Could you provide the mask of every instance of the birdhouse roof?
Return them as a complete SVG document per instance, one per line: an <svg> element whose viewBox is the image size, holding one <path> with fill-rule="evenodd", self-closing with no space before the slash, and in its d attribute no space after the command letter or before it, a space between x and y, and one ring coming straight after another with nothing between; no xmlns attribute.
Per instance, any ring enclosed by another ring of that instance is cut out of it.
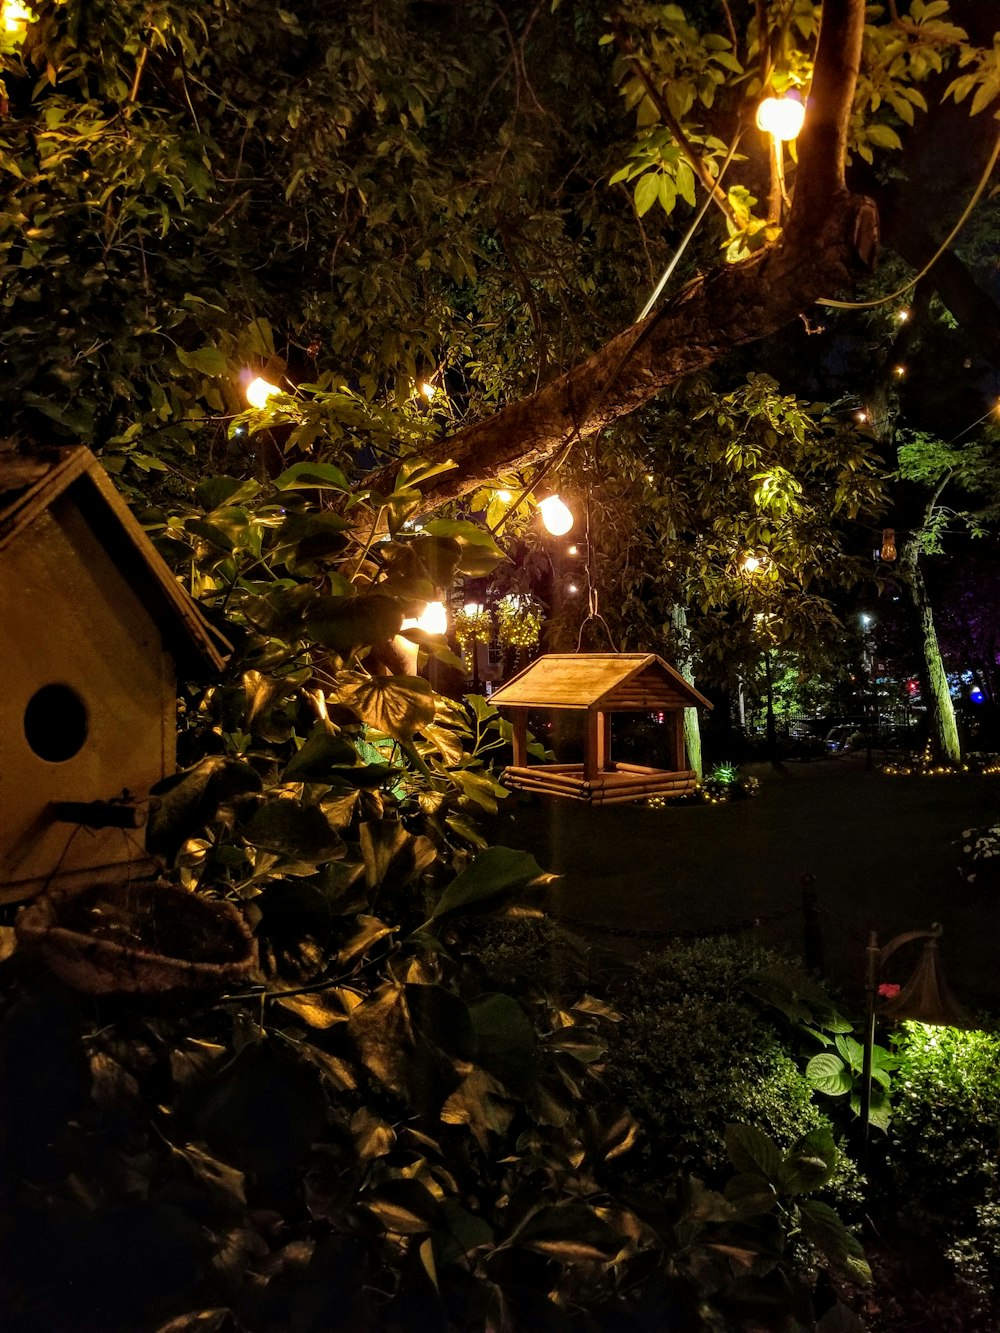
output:
<svg viewBox="0 0 1000 1333"><path fill-rule="evenodd" d="M650 653L547 654L539 658L492 694L490 702L499 707L539 707L612 711L642 711L655 708L712 707L710 703L672 667L657 655Z"/></svg>
<svg viewBox="0 0 1000 1333"><path fill-rule="evenodd" d="M207 623L165 563L94 455L85 446L49 450L40 455L0 455L0 560L4 548L28 529L35 519L63 496L75 505L159 625L165 643L183 671L200 671L206 665L220 671L231 645Z"/></svg>

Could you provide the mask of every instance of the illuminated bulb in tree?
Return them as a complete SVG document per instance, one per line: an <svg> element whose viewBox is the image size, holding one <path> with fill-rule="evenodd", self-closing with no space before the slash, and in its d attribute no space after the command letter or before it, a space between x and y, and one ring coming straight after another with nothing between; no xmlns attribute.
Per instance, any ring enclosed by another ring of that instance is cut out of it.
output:
<svg viewBox="0 0 1000 1333"><path fill-rule="evenodd" d="M863 424L868 421L868 416L867 411L861 410L856 413L856 418L859 423Z"/></svg>
<svg viewBox="0 0 1000 1333"><path fill-rule="evenodd" d="M761 102L757 110L756 121L758 128L770 134L777 140L793 140L798 136L803 124L805 113L805 108L800 98L795 93L784 97L768 97Z"/></svg>
<svg viewBox="0 0 1000 1333"><path fill-rule="evenodd" d="M893 367L893 372L898 378L902 378L906 372L905 366L899 364Z"/></svg>
<svg viewBox="0 0 1000 1333"><path fill-rule="evenodd" d="M544 526L549 533L555 536L565 535L572 527L574 521L572 513L558 495L551 495L537 504Z"/></svg>
<svg viewBox="0 0 1000 1333"><path fill-rule="evenodd" d="M447 616L444 604L440 601L428 602L423 612L414 623L415 627L430 635L440 635L445 633L447 629Z"/></svg>
<svg viewBox="0 0 1000 1333"><path fill-rule="evenodd" d="M420 392L428 402L433 399L437 391L436 387L429 382L425 381L420 385Z"/></svg>
<svg viewBox="0 0 1000 1333"><path fill-rule="evenodd" d="M24 30L32 20L32 15L28 8L19 0L6 0L0 7L2 14L2 24L4 31L11 34L22 35Z"/></svg>
<svg viewBox="0 0 1000 1333"><path fill-rule="evenodd" d="M511 492L506 489L500 489L495 492L495 498L505 504L509 504L513 497Z"/></svg>
<svg viewBox="0 0 1000 1333"><path fill-rule="evenodd" d="M903 307L896 312L897 319L901 322L906 322L910 316L909 308Z"/></svg>
<svg viewBox="0 0 1000 1333"><path fill-rule="evenodd" d="M751 553L745 556L742 562L742 567L745 572L749 574L755 573L760 569L762 562L760 558Z"/></svg>
<svg viewBox="0 0 1000 1333"><path fill-rule="evenodd" d="M248 403L251 407L260 410L264 408L270 398L281 393L279 387L267 381L261 377L256 377L246 387L245 396Z"/></svg>

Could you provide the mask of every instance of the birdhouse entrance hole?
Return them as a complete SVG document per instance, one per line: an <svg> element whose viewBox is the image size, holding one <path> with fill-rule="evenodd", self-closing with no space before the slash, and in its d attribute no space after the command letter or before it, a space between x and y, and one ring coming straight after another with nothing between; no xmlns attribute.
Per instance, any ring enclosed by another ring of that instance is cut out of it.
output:
<svg viewBox="0 0 1000 1333"><path fill-rule="evenodd" d="M68 686L61 684L49 684L38 690L27 703L23 724L25 737L31 750L41 759L52 763L64 762L74 757L84 745L88 734L87 710L81 698Z"/></svg>

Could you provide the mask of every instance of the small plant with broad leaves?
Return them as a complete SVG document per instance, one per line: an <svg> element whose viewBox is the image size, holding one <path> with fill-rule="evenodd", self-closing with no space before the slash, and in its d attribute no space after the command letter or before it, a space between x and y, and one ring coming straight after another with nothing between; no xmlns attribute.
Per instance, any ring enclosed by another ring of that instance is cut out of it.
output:
<svg viewBox="0 0 1000 1333"><path fill-rule="evenodd" d="M745 987L753 997L784 1016L793 1032L804 1038L805 1076L812 1088L827 1097L848 1099L845 1104L855 1116L860 1114L863 1048L853 1035L855 1024L841 1014L825 990L799 969L786 965L773 965L749 977ZM898 1059L891 1051L877 1044L873 1048L870 1123L883 1131L887 1129L891 1113L890 1095L892 1071L898 1066ZM809 1056L809 1048L817 1043L825 1049Z"/></svg>
<svg viewBox="0 0 1000 1333"><path fill-rule="evenodd" d="M721 1193L707 1190L695 1179L689 1183L684 1210L676 1229L680 1248L674 1262L707 1292L712 1305L729 1321L725 1328L765 1327L859 1330L865 1327L835 1293L838 1287L868 1286L872 1276L860 1243L828 1203L804 1197L824 1187L833 1177L839 1153L828 1128L816 1128L785 1152L763 1131L746 1125L728 1125L726 1131L726 1152L735 1171ZM832 1279L819 1290L803 1278L814 1263ZM794 1253L804 1243L810 1259Z"/></svg>

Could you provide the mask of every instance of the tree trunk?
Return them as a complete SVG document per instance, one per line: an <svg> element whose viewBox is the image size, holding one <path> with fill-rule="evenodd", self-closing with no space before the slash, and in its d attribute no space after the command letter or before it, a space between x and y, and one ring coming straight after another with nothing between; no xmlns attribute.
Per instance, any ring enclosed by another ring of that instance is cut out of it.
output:
<svg viewBox="0 0 1000 1333"><path fill-rule="evenodd" d="M685 605L677 602L672 609L671 618L677 642L676 668L690 685L694 685L693 659ZM689 766L696 774L699 781L703 779L703 768L699 713L696 708L685 708L684 713L684 734Z"/></svg>
<svg viewBox="0 0 1000 1333"><path fill-rule="evenodd" d="M910 550L907 554L906 567L910 575L909 584L912 601L918 617L923 658L930 692L928 701L935 747L940 757L947 761L958 763L962 757L955 713L934 622L933 612L919 560L919 552L915 543L910 543Z"/></svg>

